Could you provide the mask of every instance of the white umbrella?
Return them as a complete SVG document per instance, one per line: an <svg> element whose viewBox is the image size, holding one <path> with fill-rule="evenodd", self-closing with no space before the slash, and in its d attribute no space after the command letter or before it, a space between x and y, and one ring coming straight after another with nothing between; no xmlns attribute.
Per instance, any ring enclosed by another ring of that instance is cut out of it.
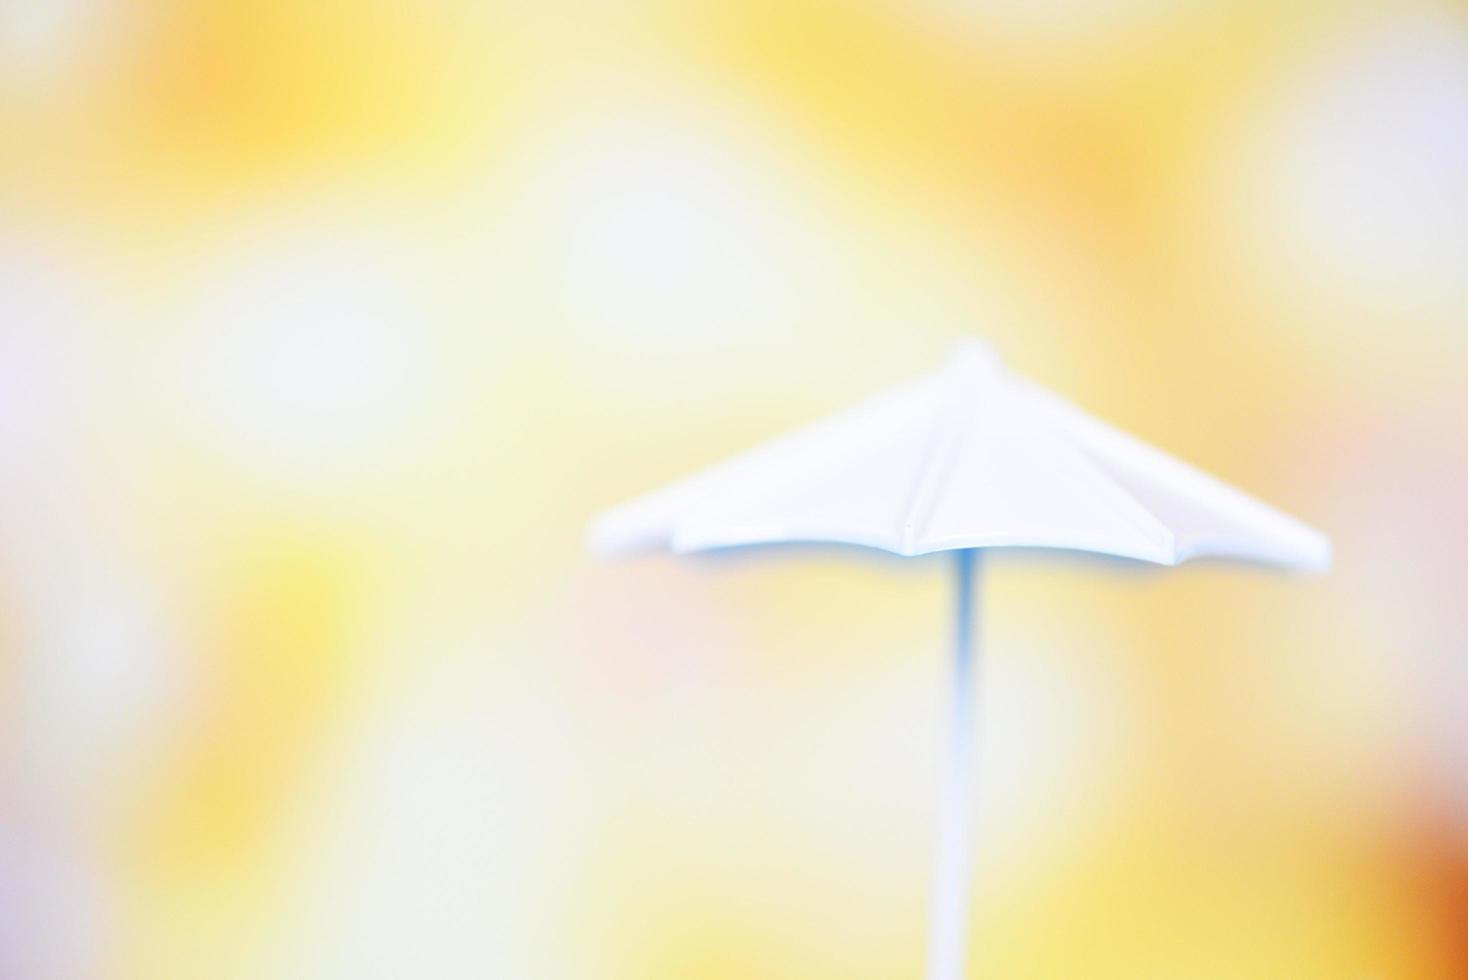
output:
<svg viewBox="0 0 1468 980"><path fill-rule="evenodd" d="M1230 558L1302 570L1324 570L1330 564L1331 544L1321 533L1090 416L1061 398L1006 370L986 345L965 341L944 367L604 515L592 529L592 547L609 556L668 548L678 554L723 547L790 542L826 542L864 545L906 556L955 550L957 589L952 739L937 849L928 966L929 980L954 980L964 968L969 897L976 648L975 603L979 548L1040 547L1096 552L1172 566L1194 557Z"/></svg>

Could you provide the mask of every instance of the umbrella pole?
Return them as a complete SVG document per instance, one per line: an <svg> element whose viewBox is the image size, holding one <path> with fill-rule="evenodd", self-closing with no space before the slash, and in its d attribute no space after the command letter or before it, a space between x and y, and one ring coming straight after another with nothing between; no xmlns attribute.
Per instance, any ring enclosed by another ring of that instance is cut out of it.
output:
<svg viewBox="0 0 1468 980"><path fill-rule="evenodd" d="M977 549L956 550L956 589L951 734L940 813L933 877L933 889L926 980L958 980L963 976L966 958L973 857L973 831L975 792L975 742L978 653L976 598L980 575L980 555Z"/></svg>

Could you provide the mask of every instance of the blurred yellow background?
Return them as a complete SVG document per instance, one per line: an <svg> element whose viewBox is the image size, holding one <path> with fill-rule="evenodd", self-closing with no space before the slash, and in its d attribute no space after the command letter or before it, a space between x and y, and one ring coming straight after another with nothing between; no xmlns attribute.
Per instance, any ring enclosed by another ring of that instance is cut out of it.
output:
<svg viewBox="0 0 1468 980"><path fill-rule="evenodd" d="M1013 366L1121 426L1324 528L1336 541L1335 571L1308 581L1208 565L1161 574L1030 555L997 556L988 583L981 839L971 976L993 978L1468 978L1468 330L1468 11L1458 4L894 0L598 3L341 0L6 0L0 22L0 976L22 978L893 978L920 974L946 673L947 565L833 554L597 566L581 544L595 512L929 367L962 335L988 338Z"/></svg>

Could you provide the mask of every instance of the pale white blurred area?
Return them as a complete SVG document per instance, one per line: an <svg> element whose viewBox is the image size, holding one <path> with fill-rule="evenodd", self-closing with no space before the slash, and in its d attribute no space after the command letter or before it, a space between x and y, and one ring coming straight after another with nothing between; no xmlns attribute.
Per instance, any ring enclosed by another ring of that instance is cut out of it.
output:
<svg viewBox="0 0 1468 980"><path fill-rule="evenodd" d="M553 266L558 272L557 293L569 305L564 314L586 344L617 350L629 347L660 356L684 357L737 342L765 346L778 339L778 327L791 321L792 291L803 244L796 236L800 201L750 155L758 143L743 137L723 119L646 97L598 104L595 112L568 106L569 130L536 168L539 185L530 192L546 201Z"/></svg>
<svg viewBox="0 0 1468 980"><path fill-rule="evenodd" d="M114 897L104 870L105 845L94 812L143 742L162 678L153 613L107 539L105 508L92 482L88 453L99 378L93 278L51 239L19 233L0 237L0 444L6 476L0 494L0 578L6 594L5 745L0 771L0 910L0 971L9 976L66 980L94 975L104 961Z"/></svg>
<svg viewBox="0 0 1468 980"><path fill-rule="evenodd" d="M1344 569L1358 614L1341 623L1343 633L1357 633L1355 643L1388 659L1397 670L1375 678L1378 693L1386 683L1405 706L1407 719L1398 743L1412 746L1433 774L1435 790L1453 801L1453 821L1468 827L1468 730L1463 723L1468 702L1468 667L1462 654L1468 611L1456 598L1461 589L1463 554L1468 545L1468 523L1458 502L1468 478L1468 422L1440 398L1423 395L1420 403L1380 413L1345 446L1329 472L1341 485L1334 507L1340 521L1350 523L1352 548L1357 557Z"/></svg>
<svg viewBox="0 0 1468 980"><path fill-rule="evenodd" d="M1270 267L1260 269L1310 304L1311 320L1326 346L1347 342L1337 331L1370 328L1392 331L1419 324L1439 331L1447 347L1462 352L1461 311L1468 299L1463 270L1468 264L1468 16L1458 7L1364 13L1314 40L1309 58L1283 72L1281 90L1273 94L1255 120L1256 198L1244 201L1258 237L1252 252Z"/></svg>
<svg viewBox="0 0 1468 980"><path fill-rule="evenodd" d="M757 424L762 406L747 390L749 368L790 396L809 395L812 412L853 390L836 373L801 368L812 357L880 381L874 349L916 366L942 349L942 338L984 307L983 277L957 267L915 224L853 199L851 188L822 174L822 156L728 83L625 70L588 73L547 97L542 122L513 156L511 204L487 217L502 236L521 245L509 262L523 270L521 282L505 282L489 302L521 301L532 320L547 317L563 345L556 360L575 372L577 388L607 400L606 409L628 419L629 428L607 434L633 444L639 425L679 426L679 414L667 408L698 393L719 395L698 408L712 418L739 412ZM895 319L903 326L886 336L870 327ZM905 300L900 310L889 309L893 290ZM526 281L535 282L545 295L523 293Z"/></svg>
<svg viewBox="0 0 1468 980"><path fill-rule="evenodd" d="M554 910L574 901L576 873L566 844L596 819L570 782L578 778L575 721L546 669L523 670L512 687L487 668L482 652L434 669L399 690L384 693L367 728L351 727L319 756L291 825L300 833L288 847L298 865L300 886L289 898L292 927L282 931L266 961L275 977L386 977L423 973L440 977L517 976L576 977L587 965L556 923Z"/></svg>
<svg viewBox="0 0 1468 980"><path fill-rule="evenodd" d="M0 12L0 72L25 85L37 85L56 81L57 77L74 69L87 44L94 42L96 33L104 27L112 5L111 0L8 0Z"/></svg>
<svg viewBox="0 0 1468 980"><path fill-rule="evenodd" d="M1381 757L1377 771L1409 779L1419 765L1435 773L1436 791L1455 798L1460 826L1468 735L1462 724L1468 689L1461 648L1467 623L1445 591L1461 587L1468 534L1456 503L1464 483L1468 420L1456 397L1468 350L1463 313L1468 304L1468 77L1468 18L1458 6L1429 4L1360 12L1312 40L1309 56L1289 66L1249 120L1253 132L1230 148L1241 193L1223 195L1243 236L1236 252L1300 328L1279 350L1309 350L1317 360L1302 371L1328 373L1354 412L1334 418L1319 413L1311 438L1330 493L1341 587L1350 590L1357 616L1338 620L1341 669L1330 674L1333 683L1359 686L1344 704L1354 704L1361 743L1350 758Z"/></svg>
<svg viewBox="0 0 1468 980"><path fill-rule="evenodd" d="M186 330L177 361L170 364L178 402L189 406L200 446L233 456L243 469L267 481L282 478L302 484L368 478L385 452L401 455L434 385L435 351L423 276L413 273L419 257L394 236L365 222L351 228L340 215L314 226L282 214L257 231L230 235L199 264L196 299L184 314Z"/></svg>
<svg viewBox="0 0 1468 980"><path fill-rule="evenodd" d="M108 910L101 894L105 888L91 855L75 839L53 831L45 823L9 815L0 829L0 942L0 969L8 976L55 980L72 980L98 975L106 969L104 955Z"/></svg>

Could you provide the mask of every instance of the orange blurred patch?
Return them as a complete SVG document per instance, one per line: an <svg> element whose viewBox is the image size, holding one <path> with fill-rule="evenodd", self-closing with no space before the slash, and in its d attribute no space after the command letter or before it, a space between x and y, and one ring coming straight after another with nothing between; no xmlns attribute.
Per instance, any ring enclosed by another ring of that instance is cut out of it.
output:
<svg viewBox="0 0 1468 980"><path fill-rule="evenodd" d="M185 3L169 11L153 60L140 67L139 109L145 126L164 152L181 154L189 162L224 179L365 153L379 155L426 149L455 119L448 37L422 10L393 4L330 2L308 4L219 0L208 3Z"/></svg>

